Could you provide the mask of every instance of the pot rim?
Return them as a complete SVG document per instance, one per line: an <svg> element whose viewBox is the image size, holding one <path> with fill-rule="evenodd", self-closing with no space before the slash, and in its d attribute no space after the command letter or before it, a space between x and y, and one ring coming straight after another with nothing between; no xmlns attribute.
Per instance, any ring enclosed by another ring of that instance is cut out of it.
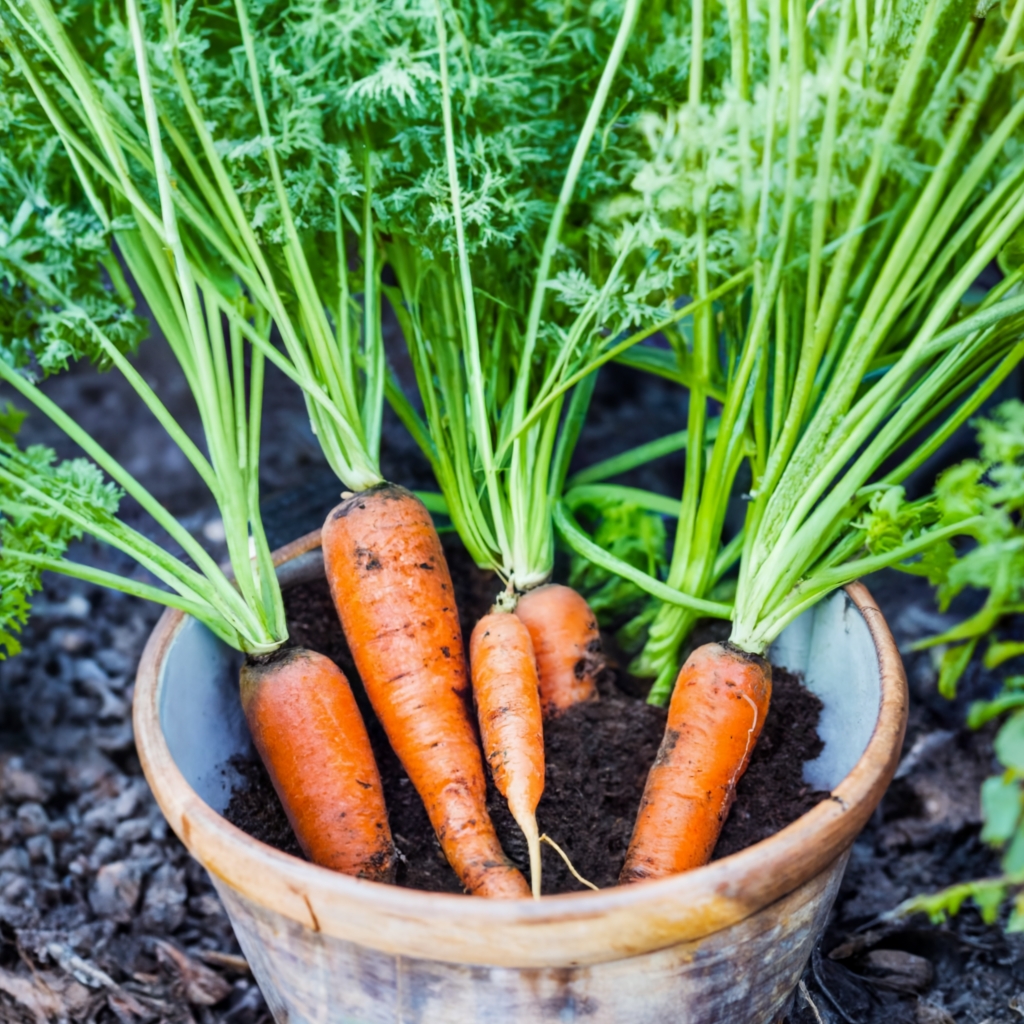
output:
<svg viewBox="0 0 1024 1024"><path fill-rule="evenodd" d="M725 858L680 875L602 890L548 896L540 900L496 901L403 888L335 873L270 847L238 829L201 800L173 761L159 722L159 684L164 659L187 617L181 611L166 609L150 635L138 668L133 714L137 749L145 775L165 818L190 852L214 877L265 910L275 912L307 928L388 953L435 960L510 967L558 967L601 962L644 953L702 937L740 921L790 893L831 865L853 842L875 808L897 767L908 713L906 678L899 653L883 616L865 586L858 582L844 588L867 623L877 654L881 680L879 713L868 745L856 765L824 801L773 836ZM273 560L278 567L321 546L319 529L275 551Z"/></svg>

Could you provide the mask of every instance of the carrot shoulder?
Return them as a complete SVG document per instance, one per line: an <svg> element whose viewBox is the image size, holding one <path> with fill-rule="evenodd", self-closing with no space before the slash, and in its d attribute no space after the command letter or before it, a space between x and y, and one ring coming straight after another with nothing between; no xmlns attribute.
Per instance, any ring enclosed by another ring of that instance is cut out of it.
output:
<svg viewBox="0 0 1024 1024"><path fill-rule="evenodd" d="M380 881L393 880L395 857L381 782L365 726L346 677L330 659L306 649L290 649L244 664L240 676L243 709L255 744L304 853L316 864L349 874Z"/></svg>
<svg viewBox="0 0 1024 1024"><path fill-rule="evenodd" d="M471 638L470 653L473 691L485 756L497 789L507 800L510 811L526 837L530 852L532 892L539 898L541 881L540 844L535 810L543 793L545 766L543 732L537 669L530 635L524 624L515 616L506 612L492 612L478 621Z"/></svg>
<svg viewBox="0 0 1024 1024"><path fill-rule="evenodd" d="M327 517L322 534L325 565L332 594L349 645L367 693L392 746L423 801L443 851L468 893L499 898L529 897L530 889L522 875L505 857L486 808L486 788L481 753L468 705L469 693L464 651L450 576L437 533L423 504L404 488L386 484L344 499Z"/></svg>
<svg viewBox="0 0 1024 1024"><path fill-rule="evenodd" d="M620 880L625 883L676 874L709 862L735 794L735 787L746 768L763 726L771 696L771 668L766 660L728 644L710 643L695 650L683 666L673 692L664 738L649 774Z"/></svg>
<svg viewBox="0 0 1024 1024"><path fill-rule="evenodd" d="M600 633L596 618L584 598L572 588L557 584L548 584L527 592L519 598L514 613L528 628L536 656L541 692L541 704L545 717L558 714L579 702L595 699L597 695L596 681L605 664L601 649Z"/></svg>

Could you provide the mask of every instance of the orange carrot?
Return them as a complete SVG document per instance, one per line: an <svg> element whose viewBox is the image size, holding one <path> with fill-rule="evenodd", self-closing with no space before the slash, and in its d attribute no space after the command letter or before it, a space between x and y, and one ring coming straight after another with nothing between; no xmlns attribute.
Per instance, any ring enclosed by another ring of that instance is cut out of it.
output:
<svg viewBox="0 0 1024 1024"><path fill-rule="evenodd" d="M766 660L729 644L704 644L690 655L678 676L669 709L665 735L647 781L620 880L622 884L675 874L708 863L734 798L736 785L745 770L764 723L771 696L771 668Z"/></svg>
<svg viewBox="0 0 1024 1024"><path fill-rule="evenodd" d="M596 679L606 665L601 650L600 633L596 618L583 597L570 587L549 583L530 591L519 598L514 612L529 630L536 657L541 690L541 704L545 717L558 714L576 703L597 698Z"/></svg>
<svg viewBox="0 0 1024 1024"><path fill-rule="evenodd" d="M294 648L245 662L240 674L242 706L256 746L303 851L316 864L349 874L378 881L393 880L395 856L381 782L366 728L346 677L329 658L309 650Z"/></svg>
<svg viewBox="0 0 1024 1024"><path fill-rule="evenodd" d="M526 837L530 853L532 892L539 899L541 878L540 843L536 817L536 809L544 789L545 763L538 674L530 635L524 624L512 614L499 611L484 616L475 627L469 644L473 691L485 756L497 789L507 800L510 811Z"/></svg>
<svg viewBox="0 0 1024 1024"><path fill-rule="evenodd" d="M466 890L471 894L499 898L530 897L530 887L504 854L486 808L483 762L468 704L469 695L464 650L451 581L439 539L426 508L413 494L398 486L385 484L346 498L328 515L322 534L324 560L332 595L365 689L390 742L423 801L444 852Z"/></svg>

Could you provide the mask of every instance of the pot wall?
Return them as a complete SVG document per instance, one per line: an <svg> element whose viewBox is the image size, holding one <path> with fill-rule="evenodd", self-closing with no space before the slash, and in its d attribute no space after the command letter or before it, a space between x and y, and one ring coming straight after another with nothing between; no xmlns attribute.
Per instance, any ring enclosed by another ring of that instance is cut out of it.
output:
<svg viewBox="0 0 1024 1024"><path fill-rule="evenodd" d="M315 932L259 906L222 882L217 885L242 947L276 1020L282 1024L490 1024L494 1022L583 1022L601 1024L767 1024L780 1019L827 918L840 885L848 854L842 855L830 868L769 908L710 936L644 955L576 968L514 968L448 963L392 955Z"/></svg>
<svg viewBox="0 0 1024 1024"><path fill-rule="evenodd" d="M865 588L856 586L823 602L787 631L773 652L775 662L801 672L823 701L823 754L808 770L816 786L833 789L833 797L769 840L686 875L627 887L527 901L491 901L397 889L328 872L257 843L220 818L234 780L229 759L252 749L237 698L237 657L198 623L171 612L159 623L142 662L136 694L136 733L143 767L169 822L213 877L256 977L279 1022L293 1024L446 1024L586 1021L595 1024L769 1024L781 1016L828 915L854 838L872 812L894 771L905 725L907 688L891 637ZM284 585L323 572L319 552L309 545L280 569Z"/></svg>

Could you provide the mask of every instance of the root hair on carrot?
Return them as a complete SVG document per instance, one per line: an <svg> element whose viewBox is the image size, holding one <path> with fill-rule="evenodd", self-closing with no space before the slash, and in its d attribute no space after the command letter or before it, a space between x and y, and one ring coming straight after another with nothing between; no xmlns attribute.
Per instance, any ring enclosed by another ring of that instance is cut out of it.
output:
<svg viewBox="0 0 1024 1024"><path fill-rule="evenodd" d="M600 888L586 879L576 870L569 857L559 845L545 833L539 837L541 843L545 843L555 850L555 851L562 859L570 872L576 880L593 891L600 891Z"/></svg>

